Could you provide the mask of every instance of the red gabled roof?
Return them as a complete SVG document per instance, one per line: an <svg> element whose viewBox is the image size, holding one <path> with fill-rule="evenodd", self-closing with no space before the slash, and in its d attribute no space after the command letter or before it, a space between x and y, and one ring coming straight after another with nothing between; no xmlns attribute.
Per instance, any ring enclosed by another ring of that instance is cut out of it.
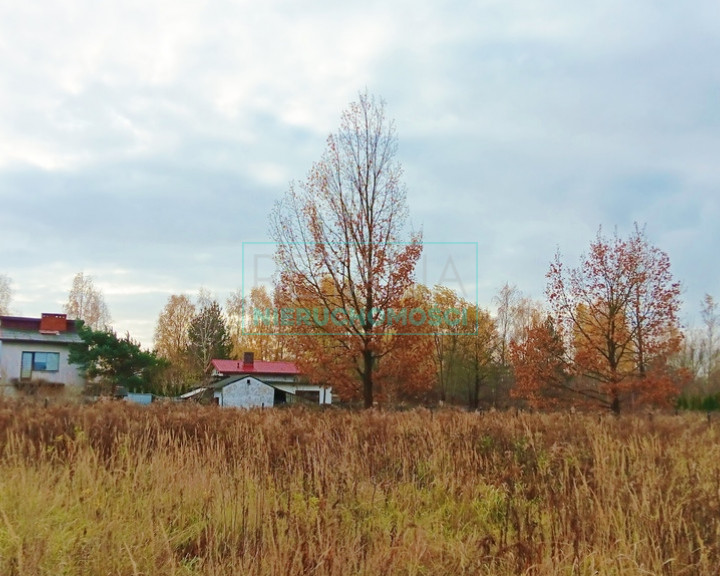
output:
<svg viewBox="0 0 720 576"><path fill-rule="evenodd" d="M258 374L281 375L289 375L293 376L301 374L300 373L295 363L282 361L275 362L255 361L251 364L245 363L241 360L232 360L212 359L210 365L221 374Z"/></svg>

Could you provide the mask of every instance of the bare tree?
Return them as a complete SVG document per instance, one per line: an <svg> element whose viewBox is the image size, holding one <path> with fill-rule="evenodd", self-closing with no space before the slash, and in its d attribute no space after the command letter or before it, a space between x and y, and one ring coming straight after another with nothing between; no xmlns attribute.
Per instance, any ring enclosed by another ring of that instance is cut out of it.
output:
<svg viewBox="0 0 720 576"><path fill-rule="evenodd" d="M81 272L75 275L71 288L68 295L68 300L64 308L69 317L83 321L88 326L94 330L108 329L112 320L102 292L94 286L93 278Z"/></svg>
<svg viewBox="0 0 720 576"><path fill-rule="evenodd" d="M701 314L702 319L705 326L705 334L703 356L704 364L703 369L705 377L709 378L717 369L718 361L720 354L716 343L718 325L720 325L720 316L718 313L718 305L710 294L705 294L702 305Z"/></svg>
<svg viewBox="0 0 720 576"><path fill-rule="evenodd" d="M11 279L6 275L0 273L0 315L8 315L13 292L11 286Z"/></svg>
<svg viewBox="0 0 720 576"><path fill-rule="evenodd" d="M231 350L231 343L224 314L219 304L206 289L201 289L197 298L197 313L191 320L188 330L188 334L190 355L194 362L197 373L201 375L212 359L217 358L224 359L228 358Z"/></svg>
<svg viewBox="0 0 720 576"><path fill-rule="evenodd" d="M509 344L512 338L512 334L514 315L518 302L522 296L516 285L510 285L506 282L500 290L498 294L493 298L493 302L497 307L496 323L498 339L498 352L500 364L506 366L509 362L507 353Z"/></svg>

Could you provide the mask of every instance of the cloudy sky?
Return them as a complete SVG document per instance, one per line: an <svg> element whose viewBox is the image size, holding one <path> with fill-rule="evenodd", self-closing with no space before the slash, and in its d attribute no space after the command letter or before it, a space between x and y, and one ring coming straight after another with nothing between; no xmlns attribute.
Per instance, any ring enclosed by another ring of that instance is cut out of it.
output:
<svg viewBox="0 0 720 576"><path fill-rule="evenodd" d="M463 245L449 255L457 269L485 306L506 280L536 299L543 296L545 272L556 248L573 264L601 227L627 235L635 221L645 225L649 240L669 254L675 276L684 284L685 314L690 323L705 292L720 298L720 71L720 2L705 0L683 3L660 0L587 0L368 1L361 4L318 1L67 0L63 2L0 0L0 272L12 278L14 313L32 315L61 310L75 272L84 271L102 288L116 327L150 345L155 321L170 295L209 289L222 301L242 285L254 253L242 264L243 243L268 241L268 213L293 180L302 180L322 153L328 133L337 128L341 111L365 89L384 98L388 115L395 118L412 220L429 242L477 242L478 268Z"/></svg>

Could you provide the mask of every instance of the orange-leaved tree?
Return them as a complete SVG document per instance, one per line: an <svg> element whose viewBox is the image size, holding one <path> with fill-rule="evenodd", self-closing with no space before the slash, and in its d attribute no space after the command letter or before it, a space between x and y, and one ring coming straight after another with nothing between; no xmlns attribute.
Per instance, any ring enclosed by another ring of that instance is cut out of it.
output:
<svg viewBox="0 0 720 576"><path fill-rule="evenodd" d="M405 189L401 181L401 167L396 158L397 139L393 122L386 120L383 102L365 93L343 113L339 131L329 136L324 154L312 168L305 182L291 186L284 198L277 203L271 217L271 234L276 243L275 259L277 267L276 288L290 302L310 296L342 324L341 330L315 324L301 327L304 333L316 332L319 338L333 340L336 346L313 351L322 357L335 361L338 354L346 355L346 364L356 366L365 408L373 405L375 367L377 359L384 354L387 343L388 324L380 321L382 315L395 308L413 282L413 273L421 252L421 235L408 230L408 209ZM323 283L330 281L333 290L325 290Z"/></svg>
<svg viewBox="0 0 720 576"><path fill-rule="evenodd" d="M419 284L410 287L400 301L400 310L406 311L407 315L391 324L385 338L384 353L379 359L376 378L381 396L388 401L428 401L435 387L436 375L434 357L434 334L437 329L436 322L429 318L431 313L428 304L431 300L431 294L427 287ZM407 321L401 321L407 316Z"/></svg>
<svg viewBox="0 0 720 576"><path fill-rule="evenodd" d="M358 392L358 378L361 365L357 358L359 341L351 334L346 326L349 320L342 307L342 299L337 295L332 278L328 277L320 279L318 287L322 292L321 296L301 282L295 282L289 279L275 290L276 316L264 320L268 330L273 327L278 338L284 340L288 355L294 359L303 374L314 384L332 385L334 394L342 401L354 400Z"/></svg>
<svg viewBox="0 0 720 576"><path fill-rule="evenodd" d="M619 413L622 402L649 401L655 403L667 402L677 391L677 376L669 366L668 360L681 346L681 333L678 318L680 303L680 284L673 279L667 254L649 243L643 230L636 225L633 232L626 240L616 234L608 239L599 231L579 267L565 270L559 252L551 264L548 274L547 295L555 315L558 330L564 335L577 389L592 390L600 403Z"/></svg>
<svg viewBox="0 0 720 576"><path fill-rule="evenodd" d="M561 335L556 328L553 318L549 316L544 319L535 317L521 334L509 342L509 359L515 375L515 382L511 392L511 397L523 399L533 408L548 408L556 406L566 399L567 393L577 394L581 397L598 401L593 390L573 388L566 359L565 346Z"/></svg>
<svg viewBox="0 0 720 576"><path fill-rule="evenodd" d="M245 298L239 289L227 298L226 308L228 317L228 326L231 343L231 358L242 359L245 352L253 352L256 359L267 361L278 361L284 359L284 339L278 335L277 324L275 317L278 307L264 285L258 285L251 288L249 297Z"/></svg>

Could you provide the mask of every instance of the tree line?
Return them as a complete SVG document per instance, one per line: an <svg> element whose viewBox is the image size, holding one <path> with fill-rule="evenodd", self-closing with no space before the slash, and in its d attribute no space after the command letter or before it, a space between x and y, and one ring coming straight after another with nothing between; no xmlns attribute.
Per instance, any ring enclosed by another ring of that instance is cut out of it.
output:
<svg viewBox="0 0 720 576"><path fill-rule="evenodd" d="M384 331L381 348L373 348L373 402L394 405L409 403L466 405L470 408L520 406L540 408L568 406L599 406L615 410L676 402L681 407L704 409L720 408L720 345L717 334L720 315L714 298L708 293L701 304L702 327L684 330L679 321L680 287L670 274L668 256L650 244L643 229L636 227L628 238L598 234L578 266L568 267L558 252L548 269L546 302L530 299L516 286L505 283L493 299L493 313L466 300L447 287L411 284L395 302L399 310L454 310L457 324L404 324ZM214 358L242 359L245 351L252 351L259 360L295 360L310 380L334 386L337 397L348 402L363 402L361 347L352 345L355 337L348 324L325 321L322 327L303 324L304 334L295 334L297 326L269 316L281 310L316 310L334 304L331 279L325 278L323 298L256 285L245 298L238 289L222 306L207 290L200 289L197 296L171 295L157 318L152 351L144 349L128 333L121 337L112 330L109 310L92 277L80 273L75 276L64 309L70 317L84 321L79 331L84 343L73 350L72 360L80 365L89 380L88 393L109 392L114 386L166 395L180 394L204 381L209 361ZM2 286L10 287L9 277L2 276ZM12 299L6 297L4 313Z"/></svg>
<svg viewBox="0 0 720 576"><path fill-rule="evenodd" d="M140 360L135 374L146 374L135 384L167 394L179 393L203 380L211 358L240 358L248 350L262 360L294 360L309 380L332 386L338 398L371 407L378 403L426 402L461 403L471 407L520 405L541 408L566 405L602 407L616 412L645 405L667 405L682 398L688 406L714 394L720 404L720 355L717 336L718 312L713 296L706 295L701 310L704 327L700 330L684 330L679 320L681 285L672 275L668 255L649 241L645 229L637 224L627 237L599 232L575 267L558 252L549 265L545 301L530 300L516 286L505 283L493 300L494 313L442 286L428 287L414 282L414 271L423 250L422 231L413 229L398 156L398 140L394 122L386 117L384 101L365 92L342 113L339 129L328 137L325 151L302 182L293 182L270 214L270 232L275 244L276 275L273 287L256 286L246 295L238 291L227 300L225 308L204 289L194 301L187 295L170 296L156 323L150 368ZM111 333L108 310L89 278L77 275L65 310L86 322L85 339L97 332ZM11 295L8 278L0 276L0 309L7 308ZM142 352L127 334L112 345ZM86 340L84 351L109 347ZM87 373L101 376L87 359L82 364Z"/></svg>

